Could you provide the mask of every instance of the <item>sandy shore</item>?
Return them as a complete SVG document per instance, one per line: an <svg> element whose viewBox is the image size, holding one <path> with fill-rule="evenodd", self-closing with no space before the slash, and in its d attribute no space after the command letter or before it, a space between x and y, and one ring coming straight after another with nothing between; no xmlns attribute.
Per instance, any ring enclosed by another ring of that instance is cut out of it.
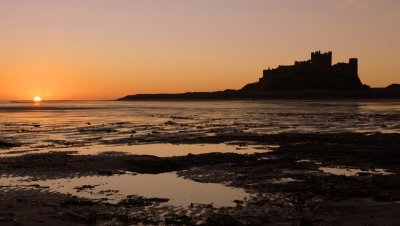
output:
<svg viewBox="0 0 400 226"><path fill-rule="evenodd" d="M47 187L35 186L0 186L0 225L87 225L177 224L192 225L197 224L220 225L396 225L400 220L400 165L399 134L364 133L285 133L275 135L229 134L207 137L187 138L181 137L169 141L177 144L234 142L245 146L250 144L277 145L273 152L245 155L230 153L215 153L174 157L139 156L116 153L110 153L99 155L76 155L66 152L35 154L0 158L0 175L15 177L28 177L32 180L41 180L99 175L108 176L130 172L154 174L168 172L176 172L179 176L201 182L218 183L244 189L253 195L248 200L236 200L236 206L217 208L211 205L192 205L179 207L162 204L168 201L158 197L146 198L135 196L129 197L116 204L76 197L51 191ZM168 141L152 139L151 142L164 143ZM330 174L321 169L332 169ZM84 189L91 189L92 184L88 184ZM349 176L340 175L344 170Z"/></svg>

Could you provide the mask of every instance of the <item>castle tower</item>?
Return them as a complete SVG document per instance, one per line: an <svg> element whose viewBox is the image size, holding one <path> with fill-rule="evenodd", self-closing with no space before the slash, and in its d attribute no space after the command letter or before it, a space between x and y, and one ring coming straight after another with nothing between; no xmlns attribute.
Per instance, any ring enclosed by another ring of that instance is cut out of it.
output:
<svg viewBox="0 0 400 226"><path fill-rule="evenodd" d="M306 61L295 61L294 65L281 65L276 68L264 70L263 75L258 82L249 84L241 90L255 91L282 90L286 91L291 90L358 90L363 88L363 85L358 75L358 58L350 58L348 63L340 62L336 64L332 65L332 51L326 52L317 51L311 53L311 59Z"/></svg>
<svg viewBox="0 0 400 226"><path fill-rule="evenodd" d="M349 61L349 65L351 68L351 73L354 75L358 75L358 59L356 58L350 58Z"/></svg>
<svg viewBox="0 0 400 226"><path fill-rule="evenodd" d="M329 69L332 65L332 52L322 53L319 51L315 52L312 52L311 55L311 62L314 68L321 69Z"/></svg>

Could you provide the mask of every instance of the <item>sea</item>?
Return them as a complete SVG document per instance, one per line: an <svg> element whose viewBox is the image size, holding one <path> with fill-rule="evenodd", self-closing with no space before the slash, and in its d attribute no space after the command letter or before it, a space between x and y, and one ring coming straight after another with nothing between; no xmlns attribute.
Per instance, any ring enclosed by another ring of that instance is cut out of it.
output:
<svg viewBox="0 0 400 226"><path fill-rule="evenodd" d="M0 101L0 142L19 145L13 148L0 146L0 157L8 157L51 152L67 152L72 155L90 155L95 154L112 155L119 154L153 155L162 157L215 152L232 152L246 154L272 152L276 146L263 144L242 144L234 141L225 143L196 143L196 139L227 134L327 133L355 132L360 133L400 133L400 103L395 101L290 101L266 100L264 101L167 101L122 102L118 101L45 101L41 103L34 103L30 101ZM40 186L50 191L113 203L117 203L132 194L147 197L161 197L170 199L165 205L187 207L194 203L211 204L215 207L233 207L237 205L234 200L246 200L257 195L240 188L233 188L222 184L197 182L180 177L174 172L155 174L138 174L131 171L111 176L91 175L86 176L70 175L66 178L52 177L46 174L35 177L4 174L0 175L0 187L4 189ZM352 176L359 172L366 172L359 169L326 168L319 168L324 173ZM189 143L181 143L171 142L179 138L192 139ZM93 184L93 189L82 191L76 188ZM272 183L282 183L293 182L293 178L283 178L283 182L277 181ZM376 169L372 173L387 173ZM109 194L103 191L117 191Z"/></svg>
<svg viewBox="0 0 400 226"><path fill-rule="evenodd" d="M193 152L198 153L214 151L227 152L238 150L248 153L253 153L258 147L241 148L224 144L214 144L210 146L181 146L169 144L170 138L183 137L201 137L227 133L273 134L280 133L338 133L347 132L370 133L400 133L400 102L383 100L341 101L317 101L261 100L259 101L106 101L44 101L40 103L34 103L30 101L0 101L0 140L18 144L18 147L1 151L0 156L14 155L37 152L60 150L91 154L109 151L132 152L138 154L151 154L162 156L185 154ZM143 143L146 139L150 141L159 141Z"/></svg>

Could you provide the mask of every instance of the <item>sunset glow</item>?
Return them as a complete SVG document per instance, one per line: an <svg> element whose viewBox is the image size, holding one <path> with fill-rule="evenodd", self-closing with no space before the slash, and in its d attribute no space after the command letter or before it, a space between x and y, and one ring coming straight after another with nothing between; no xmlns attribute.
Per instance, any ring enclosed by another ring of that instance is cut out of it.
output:
<svg viewBox="0 0 400 226"><path fill-rule="evenodd" d="M32 100L37 103L42 101L42 98L38 96L37 96Z"/></svg>
<svg viewBox="0 0 400 226"><path fill-rule="evenodd" d="M180 225L320 225L396 225L400 218L400 169L400 28L400 0L42 0L0 0L0 225L163 225L167 224Z"/></svg>
<svg viewBox="0 0 400 226"><path fill-rule="evenodd" d="M292 64L295 60L308 59L310 51L334 51L334 62L344 61L351 57L359 58L359 73L363 82L374 87L381 87L400 82L398 61L400 50L400 29L394 29L400 22L400 1L386 0L379 1L367 0L322 0L300 1L252 0L191 1L174 0L136 1L118 0L114 1L100 0L94 1L41 0L37 1L0 1L0 32L1 36L0 71L1 82L0 99L29 99L32 93L46 93L46 99L115 99L129 94L144 93L173 93L195 91L212 91L228 89L237 89L260 78L263 69L274 68L281 64Z"/></svg>

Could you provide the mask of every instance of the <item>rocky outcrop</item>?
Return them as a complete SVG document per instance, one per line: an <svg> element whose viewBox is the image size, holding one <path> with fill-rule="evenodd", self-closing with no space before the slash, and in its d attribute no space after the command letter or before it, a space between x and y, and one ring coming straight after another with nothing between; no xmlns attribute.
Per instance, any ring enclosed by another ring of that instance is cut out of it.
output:
<svg viewBox="0 0 400 226"><path fill-rule="evenodd" d="M400 84L395 83L393 84L392 84L386 87L386 89L395 90L400 90Z"/></svg>

